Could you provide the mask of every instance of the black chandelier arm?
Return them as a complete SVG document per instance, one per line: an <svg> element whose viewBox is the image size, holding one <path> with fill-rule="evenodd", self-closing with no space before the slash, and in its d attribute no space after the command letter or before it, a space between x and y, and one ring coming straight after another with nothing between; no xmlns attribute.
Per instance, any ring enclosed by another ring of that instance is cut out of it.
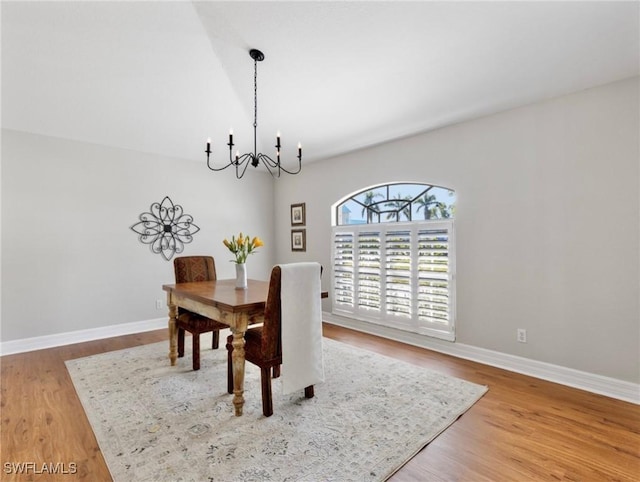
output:
<svg viewBox="0 0 640 482"><path fill-rule="evenodd" d="M288 174L293 175L298 174L301 170L301 157L298 157L298 167L296 171L290 171L281 166L281 164L278 164L278 168Z"/></svg>
<svg viewBox="0 0 640 482"><path fill-rule="evenodd" d="M226 169L231 166L235 164L235 162L231 161L229 163L222 167L218 168L212 167L209 155L209 152L207 155L207 166L210 170L215 171L221 171Z"/></svg>
<svg viewBox="0 0 640 482"><path fill-rule="evenodd" d="M269 156L259 152L256 158L258 162L262 162L265 167L269 173L273 177L280 177L280 171L273 171L279 167L277 162L273 161Z"/></svg>
<svg viewBox="0 0 640 482"><path fill-rule="evenodd" d="M209 154L207 156L207 166L210 170L218 172L218 171L222 171L232 166L235 166L236 173L236 177L239 179L243 177L245 173L247 168L250 164L254 164L254 160L256 157L251 153L246 153L241 156L234 157L231 153L229 162L225 165L221 167L217 168L212 166ZM257 162L255 164L257 167Z"/></svg>
<svg viewBox="0 0 640 482"><path fill-rule="evenodd" d="M243 177L249 165L252 164L255 157L252 153L246 153L238 157L234 161L236 168L236 178L239 179ZM242 170L240 171L240 166L243 166Z"/></svg>
<svg viewBox="0 0 640 482"><path fill-rule="evenodd" d="M289 170L281 166L280 160L276 161L266 154L259 153L255 155L252 153L246 153L240 156L234 157L231 153L229 162L224 166L217 168L212 166L210 157L208 152L207 159L207 167L214 172L222 171L232 166L235 166L236 176L239 179L243 177L249 165L256 167L262 162L265 167L272 177L280 177L282 171L288 174L293 175L298 174L301 170L301 156L298 156L298 166L297 170Z"/></svg>
<svg viewBox="0 0 640 482"><path fill-rule="evenodd" d="M258 160L263 162L263 163L269 172L273 177L280 177L281 172L279 171L284 171L285 173L293 175L298 174L301 170L301 158L299 155L298 159L299 165L297 171L290 171L282 167L280 160L275 161L266 154L259 153L257 157ZM275 169L277 169L277 174L273 174Z"/></svg>
<svg viewBox="0 0 640 482"><path fill-rule="evenodd" d="M232 152L234 144L230 141L227 145L229 146L229 160L228 164L227 164L222 167L218 168L212 167L210 157L211 151L210 146L208 143L205 152L207 155L207 166L210 170L218 172L224 170L233 165L237 165L237 161L234 157ZM230 137L231 140L231 134Z"/></svg>

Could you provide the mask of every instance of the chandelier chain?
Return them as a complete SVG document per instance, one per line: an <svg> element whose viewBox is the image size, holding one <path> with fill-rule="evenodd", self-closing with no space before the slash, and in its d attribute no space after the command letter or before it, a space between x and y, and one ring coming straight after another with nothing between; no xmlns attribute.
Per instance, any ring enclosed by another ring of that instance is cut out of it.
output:
<svg viewBox="0 0 640 482"><path fill-rule="evenodd" d="M254 60L254 128L257 128L257 60Z"/></svg>

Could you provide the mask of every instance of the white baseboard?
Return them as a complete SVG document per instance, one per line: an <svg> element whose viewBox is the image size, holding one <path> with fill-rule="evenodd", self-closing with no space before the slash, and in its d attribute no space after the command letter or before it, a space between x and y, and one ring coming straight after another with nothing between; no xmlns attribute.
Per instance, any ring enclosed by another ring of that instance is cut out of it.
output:
<svg viewBox="0 0 640 482"><path fill-rule="evenodd" d="M459 343L453 343L369 323L324 312L322 321L337 325L450 355L565 385L640 405L640 385L612 378L538 361ZM0 356L37 350L159 329L167 328L167 317L155 319L63 333L9 341L0 343Z"/></svg>
<svg viewBox="0 0 640 482"><path fill-rule="evenodd" d="M454 343L395 329L323 312L323 321L337 325L435 351L461 358L546 380L640 405L640 384L633 383L534 360L459 343Z"/></svg>
<svg viewBox="0 0 640 482"><path fill-rule="evenodd" d="M4 342L0 342L0 356L32 351L100 339L149 331L165 328L167 327L167 317L143 321L119 324L96 328L29 338Z"/></svg>

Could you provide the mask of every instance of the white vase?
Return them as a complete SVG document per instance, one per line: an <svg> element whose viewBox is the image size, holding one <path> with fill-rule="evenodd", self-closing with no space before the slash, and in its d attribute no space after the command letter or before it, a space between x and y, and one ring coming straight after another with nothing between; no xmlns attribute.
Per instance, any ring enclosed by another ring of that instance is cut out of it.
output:
<svg viewBox="0 0 640 482"><path fill-rule="evenodd" d="M246 263L235 263L236 269L236 289L247 289L247 280Z"/></svg>

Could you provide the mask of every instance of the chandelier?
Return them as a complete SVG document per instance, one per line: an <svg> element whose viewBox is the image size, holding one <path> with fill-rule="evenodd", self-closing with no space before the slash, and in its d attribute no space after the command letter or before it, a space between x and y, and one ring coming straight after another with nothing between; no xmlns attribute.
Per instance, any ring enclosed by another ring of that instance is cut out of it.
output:
<svg viewBox="0 0 640 482"><path fill-rule="evenodd" d="M243 177L249 164L256 168L261 162L273 177L280 177L282 171L288 174L294 175L299 173L301 169L302 148L300 143L298 143L298 167L296 171L290 171L281 166L280 158L281 154L280 131L276 136L276 160L265 154L257 152L257 62L264 60L264 55L260 50L252 49L248 52L254 61L254 121L253 125L254 131L254 148L253 153L249 152L241 155L238 150L233 156L233 130L229 131L229 163L219 168L212 167L210 158L211 152L211 138L207 139L206 149L207 159L207 167L213 171L221 171L231 166L235 166L236 176L239 179Z"/></svg>

